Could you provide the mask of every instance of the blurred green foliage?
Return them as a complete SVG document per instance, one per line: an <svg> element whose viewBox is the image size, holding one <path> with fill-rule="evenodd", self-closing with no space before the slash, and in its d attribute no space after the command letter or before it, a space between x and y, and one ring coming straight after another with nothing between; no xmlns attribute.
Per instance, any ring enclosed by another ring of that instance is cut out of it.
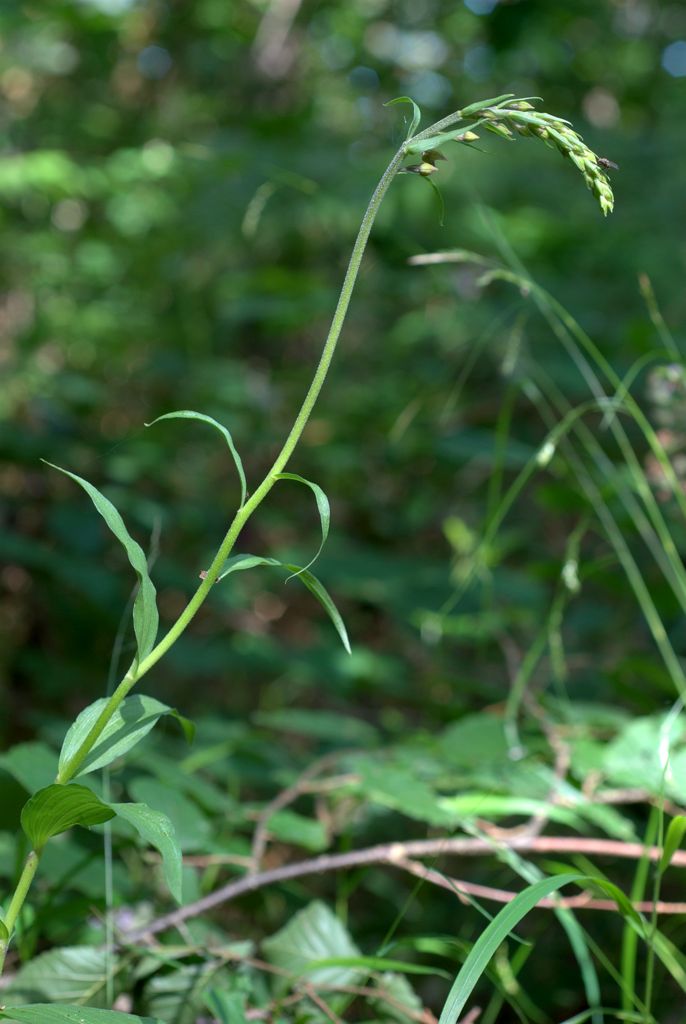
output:
<svg viewBox="0 0 686 1024"><path fill-rule="evenodd" d="M526 382L548 380L572 406L589 399L588 385L527 297L501 283L482 289L479 270L466 263L419 268L406 262L415 253L463 247L498 258L505 240L537 280L574 313L621 377L649 353L668 361L656 316L642 298L637 275L647 275L678 344L686 311L682 126L686 117L686 7L656 0L581 0L577 3L422 0L193 0L53 0L49 5L8 0L0 8L0 261L0 416L0 672L0 745L41 738L57 745L65 721L106 690L113 646L132 587L126 562L79 489L38 461L55 461L103 487L152 558L163 625L178 615L222 535L240 493L226 448L199 424L144 424L173 409L199 409L229 426L254 488L289 427L320 352L358 221L374 183L403 135L404 109L382 107L394 95L413 95L431 121L475 99L505 92L542 95L546 109L571 119L593 148L615 162L616 213L605 223L571 167L526 141L483 140L483 152L459 149L438 173L448 212L442 229L432 191L410 175L397 180L381 211L330 380L290 469L324 486L332 505L332 529L317 572L343 611L354 648L350 658L307 590L266 573L238 573L222 584L144 689L208 723L204 741L232 744L236 829L244 827L245 799L264 799L332 740L320 731L331 720L354 747L401 743L391 757L413 768L419 804L440 787L440 762L428 739L474 710L500 715L512 681L507 652L527 653L548 619L571 534L590 515L579 558L583 586L564 611L565 678L546 657L532 679L563 701L604 701L622 713L648 715L671 704L675 692L616 557L567 463L559 459L532 478L485 552L478 542L506 487L542 444L547 431ZM239 543L239 549L304 564L318 545L319 525L309 494L286 488L273 492ZM178 781L171 754L158 752L137 788L174 786L185 850L206 850L218 836ZM642 572L678 654L686 641L681 612L648 553L635 550ZM393 878L378 872L369 883L373 910L358 908L355 935L383 936L374 909L390 920L399 903ZM306 898L300 882L288 894L254 897L272 931ZM614 721L573 751L579 778L598 767L598 745L620 728ZM324 712L277 750L272 733L298 710ZM665 425L643 369L631 388L657 428ZM368 783L365 798L398 810L398 792L379 798L378 765L355 766ZM284 818L282 841L307 833L310 851L321 848L321 833ZM370 842L399 822L370 812L361 831ZM81 871L76 841L69 839L53 872ZM472 571L477 551L482 571L447 616L446 604ZM428 930L449 930L452 914L438 899ZM97 899L98 883L83 871L76 903ZM134 898L140 878L116 877L122 902ZM677 547L684 548L684 523L665 501ZM632 547L636 526L625 509L613 509ZM2 780L5 807L21 805L13 783ZM506 788L502 765L479 785ZM650 474L645 440L630 434ZM580 1008L568 991L558 1006ZM57 923L49 941L67 941ZM410 931L422 915L408 909Z"/></svg>

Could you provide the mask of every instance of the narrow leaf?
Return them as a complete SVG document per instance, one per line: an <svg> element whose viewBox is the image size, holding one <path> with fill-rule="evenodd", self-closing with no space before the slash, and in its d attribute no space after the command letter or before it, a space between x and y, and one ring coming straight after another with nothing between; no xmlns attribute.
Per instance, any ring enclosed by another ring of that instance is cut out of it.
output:
<svg viewBox="0 0 686 1024"><path fill-rule="evenodd" d="M501 910L480 935L467 957L454 982L441 1013L439 1024L455 1024L472 992L499 946L524 917L535 907L540 900L566 885L584 879L582 875L569 873L555 877L545 878L529 886Z"/></svg>
<svg viewBox="0 0 686 1024"><path fill-rule="evenodd" d="M352 653L346 628L342 618L332 599L321 582L311 573L306 569L290 563L285 563L275 559L246 554L233 556L227 560L217 582L236 571L240 571L263 565L285 568L300 580L314 595L327 613L347 652Z"/></svg>
<svg viewBox="0 0 686 1024"><path fill-rule="evenodd" d="M137 662L141 661L153 648L157 634L159 618L156 603L156 591L149 574L146 557L142 548L130 535L118 510L100 491L83 478L48 461L46 464L68 476L80 485L90 497L96 509L105 521L110 530L125 548L129 561L138 576L139 588L133 607L133 618L137 647Z"/></svg>
<svg viewBox="0 0 686 1024"><path fill-rule="evenodd" d="M241 498L240 507L242 508L245 503L247 495L247 484L242 461L228 429L210 416L190 410L180 410L161 415L150 423L144 425L151 426L164 420L175 419L192 419L207 423L212 426L224 436L235 465L240 480L241 492Z"/></svg>
<svg viewBox="0 0 686 1024"><path fill-rule="evenodd" d="M145 1017L131 1014L79 1005L74 1006L43 1004L28 1004L0 1009L0 1018L15 1021L21 1024L163 1024L155 1018Z"/></svg>
<svg viewBox="0 0 686 1024"><path fill-rule="evenodd" d="M9 939L9 933L7 928L2 918L0 918L0 941L5 942Z"/></svg>
<svg viewBox="0 0 686 1024"><path fill-rule="evenodd" d="M405 96L399 96L385 103L384 106L390 106L402 103L406 103L411 105L413 109L413 115L406 137L408 140L414 136L420 123L421 117L421 111L418 105L411 97Z"/></svg>
<svg viewBox="0 0 686 1024"><path fill-rule="evenodd" d="M53 784L39 791L28 800L21 812L21 826L35 849L41 849L48 839L77 825L85 827L103 823L114 817L114 812L95 795L91 790L79 785L61 785Z"/></svg>
<svg viewBox="0 0 686 1024"><path fill-rule="evenodd" d="M489 99L478 101L462 109L460 113L462 117L469 116L489 107L495 106L507 100L513 99L516 95L513 93L505 94Z"/></svg>
<svg viewBox="0 0 686 1024"><path fill-rule="evenodd" d="M445 211L445 205L441 190L433 179L429 177L425 178L425 179L436 195L439 205L439 226L444 227Z"/></svg>
<svg viewBox="0 0 686 1024"><path fill-rule="evenodd" d="M144 841L157 849L162 858L164 876L168 887L174 899L180 904L182 900L182 855L173 824L166 814L151 808L145 803L122 803L111 805L112 811L119 817L134 827Z"/></svg>
<svg viewBox="0 0 686 1024"><path fill-rule="evenodd" d="M161 717L171 715L179 721L189 742L193 739L194 725L173 709L153 698L142 695L135 695L124 700L107 724L101 735L81 766L78 774L83 775L110 764L137 744L155 725ZM78 750L107 703L107 698L101 698L86 707L79 715L66 734L60 755L59 764L60 771L71 759Z"/></svg>
<svg viewBox="0 0 686 1024"><path fill-rule="evenodd" d="M330 523L330 507L328 499L324 491L316 484L296 474L290 473L280 473L275 478L279 480L289 480L300 483L310 488L314 494L320 518L321 528L321 542L316 553L309 563L297 573L292 575L296 576L310 568L320 555L328 536Z"/></svg>
<svg viewBox="0 0 686 1024"><path fill-rule="evenodd" d="M663 851L658 870L661 875L666 870L670 863L674 854L681 845L686 829L686 816L678 815L672 819L668 828L664 842Z"/></svg>

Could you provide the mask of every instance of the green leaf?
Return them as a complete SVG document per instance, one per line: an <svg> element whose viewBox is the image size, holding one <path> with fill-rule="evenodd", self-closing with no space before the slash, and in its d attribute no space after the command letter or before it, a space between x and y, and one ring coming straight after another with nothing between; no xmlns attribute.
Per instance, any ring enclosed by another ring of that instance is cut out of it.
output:
<svg viewBox="0 0 686 1024"><path fill-rule="evenodd" d="M102 1007L107 1006L107 980L117 968L117 962L112 960L111 952L89 946L75 946L54 949L36 956L18 970L7 990L3 992L3 1001L9 1003L32 1003L47 1000L51 1003L75 1003L83 1000Z"/></svg>
<svg viewBox="0 0 686 1024"><path fill-rule="evenodd" d="M599 886L613 898L617 900L620 911L628 916L640 926L640 918L621 891L615 886L602 880L575 873L567 873L552 877L544 878L530 885L501 910L485 929L474 944L456 977L440 1016L439 1024L455 1024L472 992L491 959L501 944L520 922L542 899L566 885L576 882L590 882Z"/></svg>
<svg viewBox="0 0 686 1024"><path fill-rule="evenodd" d="M174 826L168 816L162 812L153 809L143 803L115 803L110 806L117 816L132 825L144 841L156 848L162 857L163 871L167 885L174 899L180 904L182 900L182 857Z"/></svg>
<svg viewBox="0 0 686 1024"><path fill-rule="evenodd" d="M0 1009L0 1018L12 1020L24 1024L163 1024L155 1018L139 1016L121 1012L78 1005L76 1006L41 1004L31 1004Z"/></svg>
<svg viewBox="0 0 686 1024"><path fill-rule="evenodd" d="M77 773L83 775L110 764L137 744L155 725L162 716L171 715L180 723L189 742L193 739L194 727L191 722L173 709L153 698L142 695L135 695L124 700L112 717ZM107 698L100 698L84 709L79 715L66 734L60 755L59 766L60 771L76 753L98 718L107 703Z"/></svg>
<svg viewBox="0 0 686 1024"><path fill-rule="evenodd" d="M314 493L321 524L321 542L316 553L309 563L292 576L297 576L307 571L314 563L320 555L328 536L330 523L330 507L328 499L324 491L316 484L296 474L290 473L281 473L276 475L275 480L291 480L302 484L310 488Z"/></svg>
<svg viewBox="0 0 686 1024"><path fill-rule="evenodd" d="M167 817L174 827L176 840L182 851L189 852L201 850L207 846L211 837L211 826L210 821L194 802L180 792L177 786L168 785L151 778L137 778L128 786L130 794L137 802L160 811Z"/></svg>
<svg viewBox="0 0 686 1024"><path fill-rule="evenodd" d="M4 769L16 779L30 794L39 789L52 783L57 772L56 755L54 751L45 744L39 741L19 744L13 747L0 757L0 768Z"/></svg>
<svg viewBox="0 0 686 1024"><path fill-rule="evenodd" d="M402 103L406 103L411 105L413 109L413 116L406 136L406 140L412 138L416 132L421 120L421 110L415 101L410 96L400 96L384 103L386 107Z"/></svg>
<svg viewBox="0 0 686 1024"><path fill-rule="evenodd" d="M670 822L664 842L663 851L658 870L661 875L668 867L675 853L682 843L684 835L686 832L686 816L681 815L677 815Z"/></svg>
<svg viewBox="0 0 686 1024"><path fill-rule="evenodd" d="M439 226L443 228L445 217L445 205L442 193L435 181L430 177L426 177L425 179L434 192L437 198L439 206Z"/></svg>
<svg viewBox="0 0 686 1024"><path fill-rule="evenodd" d="M515 93L508 93L489 99L478 101L462 109L460 112L461 117L469 116L489 107L495 106L507 100L514 99Z"/></svg>
<svg viewBox="0 0 686 1024"><path fill-rule="evenodd" d="M320 852L327 848L328 842L327 831L321 822L289 810L285 809L274 812L269 818L266 824L270 835L278 841L300 846L313 852Z"/></svg>
<svg viewBox="0 0 686 1024"><path fill-rule="evenodd" d="M6 942L9 938L9 933L4 921L1 917L0 920L0 942Z"/></svg>
<svg viewBox="0 0 686 1024"><path fill-rule="evenodd" d="M276 559L246 554L233 556L226 561L217 582L234 572L248 569L258 566L272 566L286 569L299 579L314 595L326 611L334 626L346 650L350 654L351 650L346 628L341 616L329 594L319 580L306 569L289 563L285 563Z"/></svg>
<svg viewBox="0 0 686 1024"><path fill-rule="evenodd" d="M325 966L310 970L310 965L317 961L333 957L356 958L362 956L345 927L325 903L315 900L294 916L286 926L262 943L263 950L268 960L278 968L296 976L308 971L307 981L315 986L331 986L353 984L366 972L358 967Z"/></svg>
<svg viewBox="0 0 686 1024"><path fill-rule="evenodd" d="M410 143L405 147L407 155L413 155L422 153L432 149L439 149L447 143L456 141L456 137L460 134L460 130L454 128L448 132L442 133Z"/></svg>
<svg viewBox="0 0 686 1024"><path fill-rule="evenodd" d="M144 551L130 535L118 510L100 491L83 478L48 461L46 464L68 476L80 485L90 497L96 509L105 521L110 530L125 548L129 561L136 573L139 581L139 587L133 607L133 618L137 647L136 663L140 662L153 648L157 634L159 619L156 602L156 590L149 575L147 561Z"/></svg>
<svg viewBox="0 0 686 1024"><path fill-rule="evenodd" d="M28 800L21 812L21 824L34 849L41 849L48 839L77 825L87 827L109 821L115 813L90 790L80 785L61 785L53 784L39 791Z"/></svg>
<svg viewBox="0 0 686 1024"><path fill-rule="evenodd" d="M222 434L225 439L234 462L239 477L241 489L241 496L240 509L245 504L247 493L247 483L241 458L235 446L229 430L210 416L190 410L180 410L161 415L151 422L144 425L148 427L165 420L174 419L192 419L207 423L212 426Z"/></svg>
<svg viewBox="0 0 686 1024"><path fill-rule="evenodd" d="M244 993L237 991L228 991L214 987L203 993L203 1001L213 1017L221 1024L245 1024L247 1019L245 1011L246 998Z"/></svg>

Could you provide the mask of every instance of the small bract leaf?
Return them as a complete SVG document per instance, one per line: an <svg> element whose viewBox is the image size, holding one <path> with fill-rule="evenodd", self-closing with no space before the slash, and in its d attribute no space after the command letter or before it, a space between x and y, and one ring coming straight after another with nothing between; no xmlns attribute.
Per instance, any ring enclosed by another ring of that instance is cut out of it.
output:
<svg viewBox="0 0 686 1024"><path fill-rule="evenodd" d="M6 942L9 938L9 933L4 921L0 917L0 942Z"/></svg>
<svg viewBox="0 0 686 1024"><path fill-rule="evenodd" d="M222 434L225 439L234 462L239 477L241 488L241 497L240 508L245 504L247 493L247 483L241 458L235 446L229 430L213 418L207 415L190 410L179 410L161 415L151 422L144 425L148 427L165 420L174 419L192 419L207 423L212 426Z"/></svg>
<svg viewBox="0 0 686 1024"><path fill-rule="evenodd" d="M659 873L662 874L668 867L675 853L681 845L686 831L686 816L678 815L672 819L668 828L664 843L662 856L659 865Z"/></svg>
<svg viewBox="0 0 686 1024"><path fill-rule="evenodd" d="M19 1006L10 1006L0 1009L0 1018L7 1019L24 1024L163 1024L155 1018L146 1017L110 1010L101 1009L80 1005L27 1004Z"/></svg>
<svg viewBox="0 0 686 1024"><path fill-rule="evenodd" d="M310 488L314 493L321 524L321 542L316 553L309 563L302 569L294 575L298 575L311 567L320 555L328 536L330 523L330 507L328 499L325 493L320 486L296 474L290 473L280 473L275 478L279 480L291 480L302 484Z"/></svg>
<svg viewBox="0 0 686 1024"><path fill-rule="evenodd" d="M156 639L159 619L156 603L156 591L149 574L146 556L142 548L130 535L118 510L101 492L86 480L75 474L51 463L46 464L66 475L79 484L86 492L111 531L124 547L130 563L138 576L139 589L134 602L133 613L134 628L137 645L136 663L140 662L151 651Z"/></svg>
<svg viewBox="0 0 686 1024"><path fill-rule="evenodd" d="M53 784L39 791L28 800L21 812L21 824L34 849L41 849L48 839L77 825L85 827L103 823L114 817L114 812L89 789L79 785L63 785Z"/></svg>
<svg viewBox="0 0 686 1024"><path fill-rule="evenodd" d="M402 103L406 103L411 105L413 109L413 116L405 139L410 139L416 132L421 120L421 111L418 105L411 97L405 96L399 96L385 103L384 106L390 106Z"/></svg>
<svg viewBox="0 0 686 1024"><path fill-rule="evenodd" d="M462 117L469 116L486 108L491 107L510 99L514 98L516 94L510 93L489 99L478 101L462 109L460 113Z"/></svg>
<svg viewBox="0 0 686 1024"><path fill-rule="evenodd" d="M145 803L115 803L110 806L116 815L133 826L144 841L156 848L161 855L165 879L170 892L178 904L182 903L182 855L173 824L166 814L151 808Z"/></svg>
<svg viewBox="0 0 686 1024"><path fill-rule="evenodd" d="M108 765L134 747L155 725L162 716L171 715L179 721L189 742L192 741L194 730L193 724L173 709L153 698L142 695L135 695L124 700L115 712L79 769L77 777ZM59 771L67 764L77 752L108 702L105 697L97 700L83 710L69 729L65 737L59 759Z"/></svg>
<svg viewBox="0 0 686 1024"><path fill-rule="evenodd" d="M233 572L240 571L263 565L285 568L300 580L315 596L327 613L347 652L351 653L350 643L344 622L333 601L323 585L309 570L290 563L284 563L279 560L246 554L233 556L227 560L217 581L218 582Z"/></svg>

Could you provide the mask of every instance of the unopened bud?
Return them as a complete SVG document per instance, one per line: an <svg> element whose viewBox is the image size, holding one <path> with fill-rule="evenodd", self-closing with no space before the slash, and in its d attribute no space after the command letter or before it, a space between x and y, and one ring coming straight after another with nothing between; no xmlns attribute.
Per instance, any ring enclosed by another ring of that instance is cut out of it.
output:
<svg viewBox="0 0 686 1024"><path fill-rule="evenodd" d="M425 177L429 176L437 171L437 167L432 163L424 161L421 164L411 165L401 168L400 173L414 173Z"/></svg>
<svg viewBox="0 0 686 1024"><path fill-rule="evenodd" d="M465 143L471 143L477 141L479 138L479 134L469 130L465 132L455 136L455 141Z"/></svg>
<svg viewBox="0 0 686 1024"><path fill-rule="evenodd" d="M487 123L485 126L488 130L504 138L509 139L513 137L513 132L503 124L500 122L495 122L491 123Z"/></svg>
<svg viewBox="0 0 686 1024"><path fill-rule="evenodd" d="M437 161L445 161L447 158L438 149L430 149L422 153L422 161L435 165Z"/></svg>
<svg viewBox="0 0 686 1024"><path fill-rule="evenodd" d="M544 468L549 464L555 452L556 448L554 442L547 440L542 446L536 456L536 462L539 467Z"/></svg>
<svg viewBox="0 0 686 1024"><path fill-rule="evenodd" d="M535 106L527 101L519 101L514 103L510 104L511 108L516 110L523 111L535 110Z"/></svg>

